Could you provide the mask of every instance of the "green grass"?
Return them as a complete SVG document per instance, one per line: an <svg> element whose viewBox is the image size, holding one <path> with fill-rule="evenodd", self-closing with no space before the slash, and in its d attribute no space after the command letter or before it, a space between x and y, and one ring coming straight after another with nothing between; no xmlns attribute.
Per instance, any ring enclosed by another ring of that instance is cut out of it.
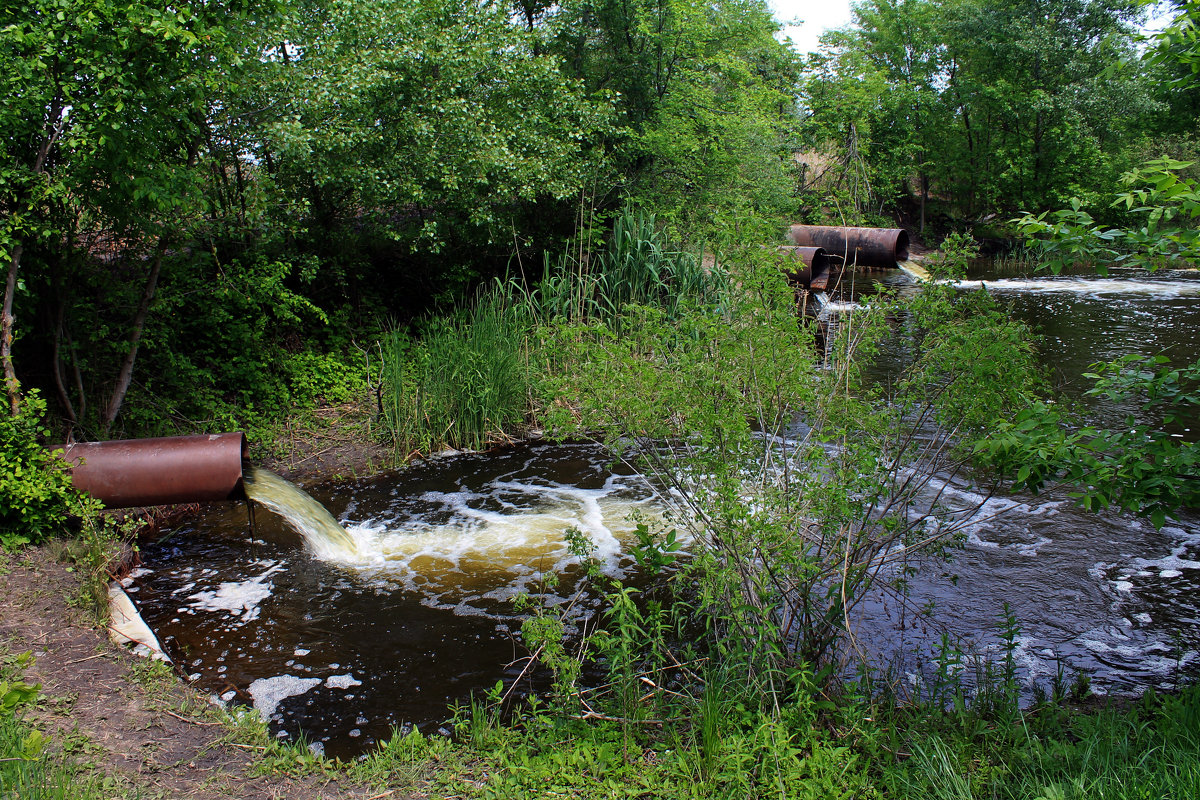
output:
<svg viewBox="0 0 1200 800"><path fill-rule="evenodd" d="M555 262L548 252L544 257L544 275L532 295L533 305L540 320L603 320L610 323L619 321L623 308L629 304L654 306L673 316L685 300L716 302L727 285L726 277L721 269L704 270L699 254L683 251L660 231L655 215L627 208L615 218L613 230L605 248L593 254L585 248L568 248Z"/></svg>
<svg viewBox="0 0 1200 800"><path fill-rule="evenodd" d="M389 433L399 448L426 451L444 445L456 448L479 449L499 439L524 420L530 399L530 376L528 364L529 333L533 325L526 306L497 288L483 293L471 307L449 319L433 320L419 342L413 343L399 330L389 334L382 345L384 364L384 411Z"/></svg>
<svg viewBox="0 0 1200 800"><path fill-rule="evenodd" d="M290 761L278 753L271 766L282 772L341 774L381 792L396 788L417 789L433 797L524 798L840 798L862 800L1152 800L1200 797L1200 687L1188 687L1173 695L1149 694L1137 701L1086 708L1046 702L1022 711L1013 699L952 706L886 705L847 693L835 699L814 690L810 677L799 681L785 703L767 706L735 676L710 668L699 685L643 684L642 712L619 718L614 698L577 694L523 705L502 719L487 701L461 708L454 722L455 739L400 732L363 759L340 765L296 749Z"/></svg>
<svg viewBox="0 0 1200 800"><path fill-rule="evenodd" d="M19 798L23 800L101 800L110 796L103 783L67 754L56 751L52 743L24 719L24 714L39 701L39 687L30 685L20 679L21 672L32 662L32 655L26 653L18 656L6 655L0 662L0 798Z"/></svg>
<svg viewBox="0 0 1200 800"><path fill-rule="evenodd" d="M1073 712L1047 705L1002 721L988 721L974 715L932 715L914 725L907 738L913 757L889 765L882 773L886 796L946 798L1042 798L1049 800L1183 798L1200 797L1200 690L1192 686L1173 696L1147 695L1126 709L1110 706L1091 712Z"/></svg>

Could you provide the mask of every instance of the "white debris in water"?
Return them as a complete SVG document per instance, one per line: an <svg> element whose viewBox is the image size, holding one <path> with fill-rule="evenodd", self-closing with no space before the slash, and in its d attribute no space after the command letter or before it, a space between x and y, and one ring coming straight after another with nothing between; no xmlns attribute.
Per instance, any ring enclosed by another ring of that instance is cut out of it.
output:
<svg viewBox="0 0 1200 800"><path fill-rule="evenodd" d="M357 737L361 736L361 729L356 728L349 731L348 735L351 737Z"/></svg>
<svg viewBox="0 0 1200 800"><path fill-rule="evenodd" d="M324 757L324 746L322 742L313 742L309 744L308 748L315 756Z"/></svg>
<svg viewBox="0 0 1200 800"><path fill-rule="evenodd" d="M344 689L352 687L362 685L362 682L354 678L352 674L348 673L344 675L331 676L326 679L325 683L329 688Z"/></svg>
<svg viewBox="0 0 1200 800"><path fill-rule="evenodd" d="M1183 572L1177 569L1165 569L1160 572L1159 575L1160 578L1173 578L1181 576Z"/></svg>
<svg viewBox="0 0 1200 800"><path fill-rule="evenodd" d="M1114 583L1115 590L1122 592L1131 592L1133 588L1132 582L1125 580L1119 580Z"/></svg>
<svg viewBox="0 0 1200 800"><path fill-rule="evenodd" d="M1134 615L1134 619L1139 623L1146 625L1152 623L1152 616L1148 613L1143 612Z"/></svg>
<svg viewBox="0 0 1200 800"><path fill-rule="evenodd" d="M310 650L303 648L296 647L294 651L293 655L299 657L307 656L310 652Z"/></svg>
<svg viewBox="0 0 1200 800"><path fill-rule="evenodd" d="M304 694L322 682L317 678L303 678L287 675L255 680L248 688L248 692L253 699L255 708L260 714L264 721L268 721L275 713L280 702L286 698Z"/></svg>
<svg viewBox="0 0 1200 800"><path fill-rule="evenodd" d="M221 695L220 698L223 702L227 703L233 700L236 696L236 691L230 690Z"/></svg>
<svg viewBox="0 0 1200 800"><path fill-rule="evenodd" d="M270 566L261 574L245 581L221 583L215 591L204 591L188 596L191 607L207 611L225 611L240 619L240 623L250 622L259 616L259 604L272 594L273 584L266 580L272 575L284 569L284 565L274 562L267 562Z"/></svg>

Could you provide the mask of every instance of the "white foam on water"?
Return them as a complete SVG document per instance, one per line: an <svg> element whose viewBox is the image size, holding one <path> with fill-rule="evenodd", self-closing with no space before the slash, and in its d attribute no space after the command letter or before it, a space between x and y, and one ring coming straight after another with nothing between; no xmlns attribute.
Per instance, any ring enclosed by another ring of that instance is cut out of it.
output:
<svg viewBox="0 0 1200 800"><path fill-rule="evenodd" d="M284 565L274 562L266 562L267 569L262 573L245 581L221 583L216 590L198 592L187 597L190 607L204 611L225 612L236 618L239 625L258 619L261 602L270 596L273 590L273 584L268 580L270 576L285 569Z"/></svg>
<svg viewBox="0 0 1200 800"><path fill-rule="evenodd" d="M247 690L253 699L254 706L264 721L268 721L275 713L280 702L287 698L304 694L322 682L317 678L303 678L287 675L257 679L251 683Z"/></svg>
<svg viewBox="0 0 1200 800"><path fill-rule="evenodd" d="M1094 297L1117 294L1136 294L1169 297L1200 295L1200 281L1190 280L1167 281L1162 280L1112 279L1067 277L1063 278L975 280L963 280L951 282L956 288L969 289L984 288L989 291L1055 292L1075 294Z"/></svg>
<svg viewBox="0 0 1200 800"><path fill-rule="evenodd" d="M362 682L354 678L352 673L348 673L344 675L337 675L326 678L325 685L330 688L340 689L344 689L356 686L362 685Z"/></svg>
<svg viewBox="0 0 1200 800"><path fill-rule="evenodd" d="M495 481L486 495L478 492L428 492L420 499L442 513L346 522L347 531L354 539L357 551L355 559L340 561L363 575L421 594L426 605L453 609L460 614L490 614L478 605L481 600L492 606L524 591L539 590L547 575L561 575L580 560L570 551L566 531L576 528L586 540L592 556L609 575L622 576L631 559L624 553L637 523L630 518L634 516L651 523L661 519L661 510L646 488L629 492L631 479L613 475L601 489L585 489L569 485Z"/></svg>
<svg viewBox="0 0 1200 800"><path fill-rule="evenodd" d="M972 488L961 486L936 478L930 478L925 488L926 504L936 501L944 520L955 529L965 534L967 542L976 547L992 550L1010 550L1023 557L1034 557L1039 555L1040 548L1052 542L1050 538L1032 533L1029 526L1021 524L1021 520L1053 516L1065 501L1057 500L1027 502L1011 497L994 495L990 497ZM1025 541L1000 542L985 537L982 533L1002 530L1008 538L1021 532L1030 538ZM926 505L919 505L911 513L915 515L925 513Z"/></svg>
<svg viewBox="0 0 1200 800"><path fill-rule="evenodd" d="M850 313L865 308L862 304L856 302L846 301L838 301L830 300L821 305L819 315L822 318L837 314L841 314Z"/></svg>

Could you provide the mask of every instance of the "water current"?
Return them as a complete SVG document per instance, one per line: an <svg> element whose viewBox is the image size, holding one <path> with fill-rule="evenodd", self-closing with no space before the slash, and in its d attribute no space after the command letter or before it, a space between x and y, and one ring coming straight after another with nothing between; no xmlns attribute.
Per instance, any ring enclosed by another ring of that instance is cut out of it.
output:
<svg viewBox="0 0 1200 800"><path fill-rule="evenodd" d="M410 724L437 731L451 705L520 672L522 654L511 598L521 591L544 594L551 603L567 602L577 568L563 534L574 527L588 539L608 571L619 576L633 570L627 547L636 520L660 514L650 486L591 446L530 444L490 454L463 454L434 459L399 472L309 489L340 523L320 541L305 543L276 515L259 511L251 530L243 506L215 506L141 551L144 564L127 587L164 647L196 685L227 702L254 704L281 738L303 735L330 754L352 755ZM1088 674L1098 692L1135 693L1149 686L1169 687L1200 672L1200 517L1189 513L1158 530L1142 520L1115 513L1085 514L1065 496L984 497L971 485L944 482L947 497L984 506L967 528L967 543L950 561L923 564L906 603L882 593L860 607L860 642L879 659L917 681L930 652L944 632L982 653L997 652L1002 605L1009 602L1020 626L1016 656L1025 677L1046 681L1060 669ZM1115 273L1109 278L1004 276L981 263L962 286L964 292L982 284L1035 328L1042 357L1064 393L1081 399L1088 364L1128 352L1163 353L1180 365L1200 357L1200 273ZM855 292L833 298L828 313L855 313L882 285L904 293L916 288L898 271L856 282ZM905 326L899 319L883 368L907 358ZM1118 424L1131 409L1092 404L1087 413L1103 424ZM273 479L259 473L251 481L264 492ZM1200 422L1192 419L1179 435L1195 437ZM552 573L563 578L549 591L543 577Z"/></svg>

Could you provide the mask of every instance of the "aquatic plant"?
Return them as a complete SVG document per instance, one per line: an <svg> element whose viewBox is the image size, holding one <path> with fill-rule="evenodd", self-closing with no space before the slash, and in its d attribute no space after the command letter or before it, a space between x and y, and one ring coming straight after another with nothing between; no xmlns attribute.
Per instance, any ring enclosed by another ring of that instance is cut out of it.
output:
<svg viewBox="0 0 1200 800"><path fill-rule="evenodd" d="M421 339L413 344L402 331L393 330L383 340L383 410L388 432L398 447L425 452L440 445L478 450L491 441L503 440L525 417L530 395L528 352L531 323L527 308L496 286L483 291L472 305L449 319L431 319Z"/></svg>
<svg viewBox="0 0 1200 800"><path fill-rule="evenodd" d="M579 246L565 248L556 261L545 253L543 276L529 297L541 321L601 319L610 324L619 324L622 309L628 304L655 306L674 316L687 301L717 302L727 284L727 277L718 265L704 267L700 254L684 251L661 230L655 215L640 209L626 208L617 215L606 247L593 252L587 245L595 233L585 228L579 232Z"/></svg>

